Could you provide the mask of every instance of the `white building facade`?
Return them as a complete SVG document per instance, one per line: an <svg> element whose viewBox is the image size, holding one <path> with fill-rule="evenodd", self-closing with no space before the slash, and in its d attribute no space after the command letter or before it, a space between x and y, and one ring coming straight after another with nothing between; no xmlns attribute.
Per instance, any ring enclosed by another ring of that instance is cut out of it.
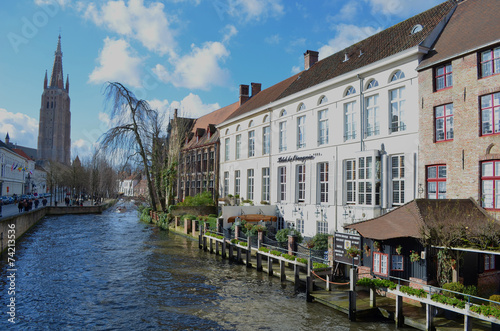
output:
<svg viewBox="0 0 500 331"><path fill-rule="evenodd" d="M316 63L317 52L308 51L305 55L305 70L290 83L280 87L283 91L272 101L228 119L218 126L221 134L220 175L220 196L237 195L254 203L275 205L277 215L282 218L286 227L293 227L306 236L343 230L343 225L376 217L419 196L417 162L418 158L419 124L418 75L415 69L428 50L441 26L438 21L425 23L427 30L423 31L417 17L387 30L388 35L399 35L403 38L422 32L421 39L412 46L378 59L369 52L380 52L380 49L370 49L369 45L376 44L386 36L379 34ZM319 76L327 70L340 72L321 82ZM448 8L433 8L445 18ZM253 98L267 97L265 89ZM275 89L282 82L268 89Z"/></svg>

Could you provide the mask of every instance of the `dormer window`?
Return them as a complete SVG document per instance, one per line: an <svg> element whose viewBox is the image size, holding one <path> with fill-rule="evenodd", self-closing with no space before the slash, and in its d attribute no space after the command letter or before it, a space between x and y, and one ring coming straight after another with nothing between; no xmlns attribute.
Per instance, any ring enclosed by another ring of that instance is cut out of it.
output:
<svg viewBox="0 0 500 331"><path fill-rule="evenodd" d="M283 117L287 115L287 113L285 109L283 109L280 113L280 117Z"/></svg>
<svg viewBox="0 0 500 331"><path fill-rule="evenodd" d="M352 95L356 93L356 91L354 87L350 86L346 91L345 96L347 96Z"/></svg>
<svg viewBox="0 0 500 331"><path fill-rule="evenodd" d="M328 102L328 98L325 96L321 96L323 97L320 97L318 104L319 105L323 104Z"/></svg>
<svg viewBox="0 0 500 331"><path fill-rule="evenodd" d="M397 80L405 78L405 77L404 73L400 70L397 71L393 74L391 78L391 82L397 81Z"/></svg>
<svg viewBox="0 0 500 331"><path fill-rule="evenodd" d="M373 88L378 86L379 85L377 80L373 79L371 80L370 80L367 86L367 89Z"/></svg>
<svg viewBox="0 0 500 331"><path fill-rule="evenodd" d="M253 121L252 119L249 123L248 127L252 127L253 125Z"/></svg>
<svg viewBox="0 0 500 331"><path fill-rule="evenodd" d="M414 26L411 31L411 34L415 34L423 30L423 26L420 24L418 24Z"/></svg>
<svg viewBox="0 0 500 331"><path fill-rule="evenodd" d="M299 104L299 105L297 109L297 111L302 111L306 109L306 107L304 103L303 103Z"/></svg>

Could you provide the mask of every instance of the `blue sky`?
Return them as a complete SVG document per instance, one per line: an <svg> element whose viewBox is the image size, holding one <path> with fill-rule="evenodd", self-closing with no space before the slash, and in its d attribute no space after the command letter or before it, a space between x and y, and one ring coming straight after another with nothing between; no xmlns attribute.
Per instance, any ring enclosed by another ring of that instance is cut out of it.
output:
<svg viewBox="0 0 500 331"><path fill-rule="evenodd" d="M303 69L303 54L307 49L320 51L320 59L444 1L440 0L329 0L299 1L277 0L99 0L87 1L65 0L19 0L2 2L0 8L0 140L8 133L13 143L37 148L39 110L45 72L51 73L59 33L61 34L64 76L69 75L72 120L72 156L86 157L100 135L108 129L109 123L104 103L103 91L107 81L119 81L135 92L138 98L148 100L153 106L168 116L173 108L179 108L182 115L196 117L237 101L239 84L262 83L263 90Z"/></svg>

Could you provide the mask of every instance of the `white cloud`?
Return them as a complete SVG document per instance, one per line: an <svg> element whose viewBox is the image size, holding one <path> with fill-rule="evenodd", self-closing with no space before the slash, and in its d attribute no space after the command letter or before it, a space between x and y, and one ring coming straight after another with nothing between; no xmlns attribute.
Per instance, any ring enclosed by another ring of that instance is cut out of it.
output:
<svg viewBox="0 0 500 331"><path fill-rule="evenodd" d="M62 7L64 7L72 1L68 0L34 0L34 2L37 6L41 6L54 5L56 4Z"/></svg>
<svg viewBox="0 0 500 331"><path fill-rule="evenodd" d="M371 6L372 10L372 14L395 15L401 17L407 17L423 11L439 4L443 2L442 0L421 0L417 1L411 0L363 0Z"/></svg>
<svg viewBox="0 0 500 331"><path fill-rule="evenodd" d="M298 66L293 66L291 70L292 74L296 74L300 72L301 70L302 69Z"/></svg>
<svg viewBox="0 0 500 331"><path fill-rule="evenodd" d="M82 139L78 139L78 140L72 143L71 150L72 159L76 158L76 156L78 156L80 160L91 156L92 154L92 148L95 147L93 144L86 140Z"/></svg>
<svg viewBox="0 0 500 331"><path fill-rule="evenodd" d="M238 33L238 32L235 26L233 25L226 25L222 31L224 35L223 38L222 42L225 43L229 42L230 39Z"/></svg>
<svg viewBox="0 0 500 331"><path fill-rule="evenodd" d="M13 113L6 110L7 109L0 108L0 139L3 141L7 133L9 134L10 142L15 144L35 148L37 147L38 131L38 120L21 113Z"/></svg>
<svg viewBox="0 0 500 331"><path fill-rule="evenodd" d="M173 109L178 109L179 116L193 117L196 118L202 116L211 112L217 109L221 108L218 103L210 104L204 104L199 96L191 93L180 101L173 101L170 106L171 113L173 113Z"/></svg>
<svg viewBox="0 0 500 331"><path fill-rule="evenodd" d="M327 45L325 45L319 48L319 60L323 59L343 49L380 31L382 29L375 29L372 27L361 27L353 25L341 24L336 27L337 35L335 38L329 40Z"/></svg>
<svg viewBox="0 0 500 331"><path fill-rule="evenodd" d="M336 20L343 20L343 21L355 19L362 8L362 6L359 2L355 1L350 1L344 5L336 15L328 15L327 20L328 21L332 21L336 24L337 24Z"/></svg>
<svg viewBox="0 0 500 331"><path fill-rule="evenodd" d="M133 54L133 50L130 49L130 45L122 39L114 40L107 37L104 41L103 49L101 50L98 58L99 66L95 67L93 71L89 76L89 82L99 84L108 81L118 81L125 85L129 85L133 87L141 87L141 72L142 60Z"/></svg>
<svg viewBox="0 0 500 331"><path fill-rule="evenodd" d="M229 56L229 52L222 42L205 42L201 48L191 44L191 54L180 57L172 57L169 61L172 67L174 68L172 72L168 70L165 66L158 64L152 70L160 80L166 83L171 83L177 87L183 87L193 89L198 89L207 90L213 85L223 86L227 84L230 74L228 70L221 67L219 63L224 61Z"/></svg>
<svg viewBox="0 0 500 331"><path fill-rule="evenodd" d="M267 19L269 17L281 17L284 13L284 7L280 0L228 0L227 8L227 12L229 15L241 20L247 21L251 21L253 20L258 21Z"/></svg>
<svg viewBox="0 0 500 331"><path fill-rule="evenodd" d="M279 44L280 40L281 42L281 38L278 33L273 35L269 36L264 39L265 42L269 44Z"/></svg>
<svg viewBox="0 0 500 331"><path fill-rule="evenodd" d="M164 5L160 2L151 2L148 6L144 5L144 0L129 0L128 5L122 0L109 1L102 5L100 9L93 3L87 4L87 6L81 9L84 13L84 17L92 21L98 26L104 26L109 30L124 36L131 37L142 43L148 49L162 54L169 54L173 55L176 44L174 37L175 33L170 26L170 20L164 12Z"/></svg>

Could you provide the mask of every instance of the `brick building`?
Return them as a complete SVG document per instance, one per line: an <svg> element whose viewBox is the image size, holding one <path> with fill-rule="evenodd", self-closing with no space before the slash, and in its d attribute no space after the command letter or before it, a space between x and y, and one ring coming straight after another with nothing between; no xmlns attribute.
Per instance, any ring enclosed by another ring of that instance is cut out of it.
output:
<svg viewBox="0 0 500 331"><path fill-rule="evenodd" d="M500 30L495 13L500 12L500 2L496 0L469 0L458 3L452 17L433 48L419 66L420 137L419 142L419 186L421 194L428 198L435 199L473 198L498 218L500 217L500 74Z"/></svg>
<svg viewBox="0 0 500 331"><path fill-rule="evenodd" d="M64 86L61 44L61 36L59 36L50 83L45 72L44 90L42 95L40 113L37 160L53 160L68 165L70 164L70 154L71 142L70 138L71 130L71 119L69 89L69 76Z"/></svg>

